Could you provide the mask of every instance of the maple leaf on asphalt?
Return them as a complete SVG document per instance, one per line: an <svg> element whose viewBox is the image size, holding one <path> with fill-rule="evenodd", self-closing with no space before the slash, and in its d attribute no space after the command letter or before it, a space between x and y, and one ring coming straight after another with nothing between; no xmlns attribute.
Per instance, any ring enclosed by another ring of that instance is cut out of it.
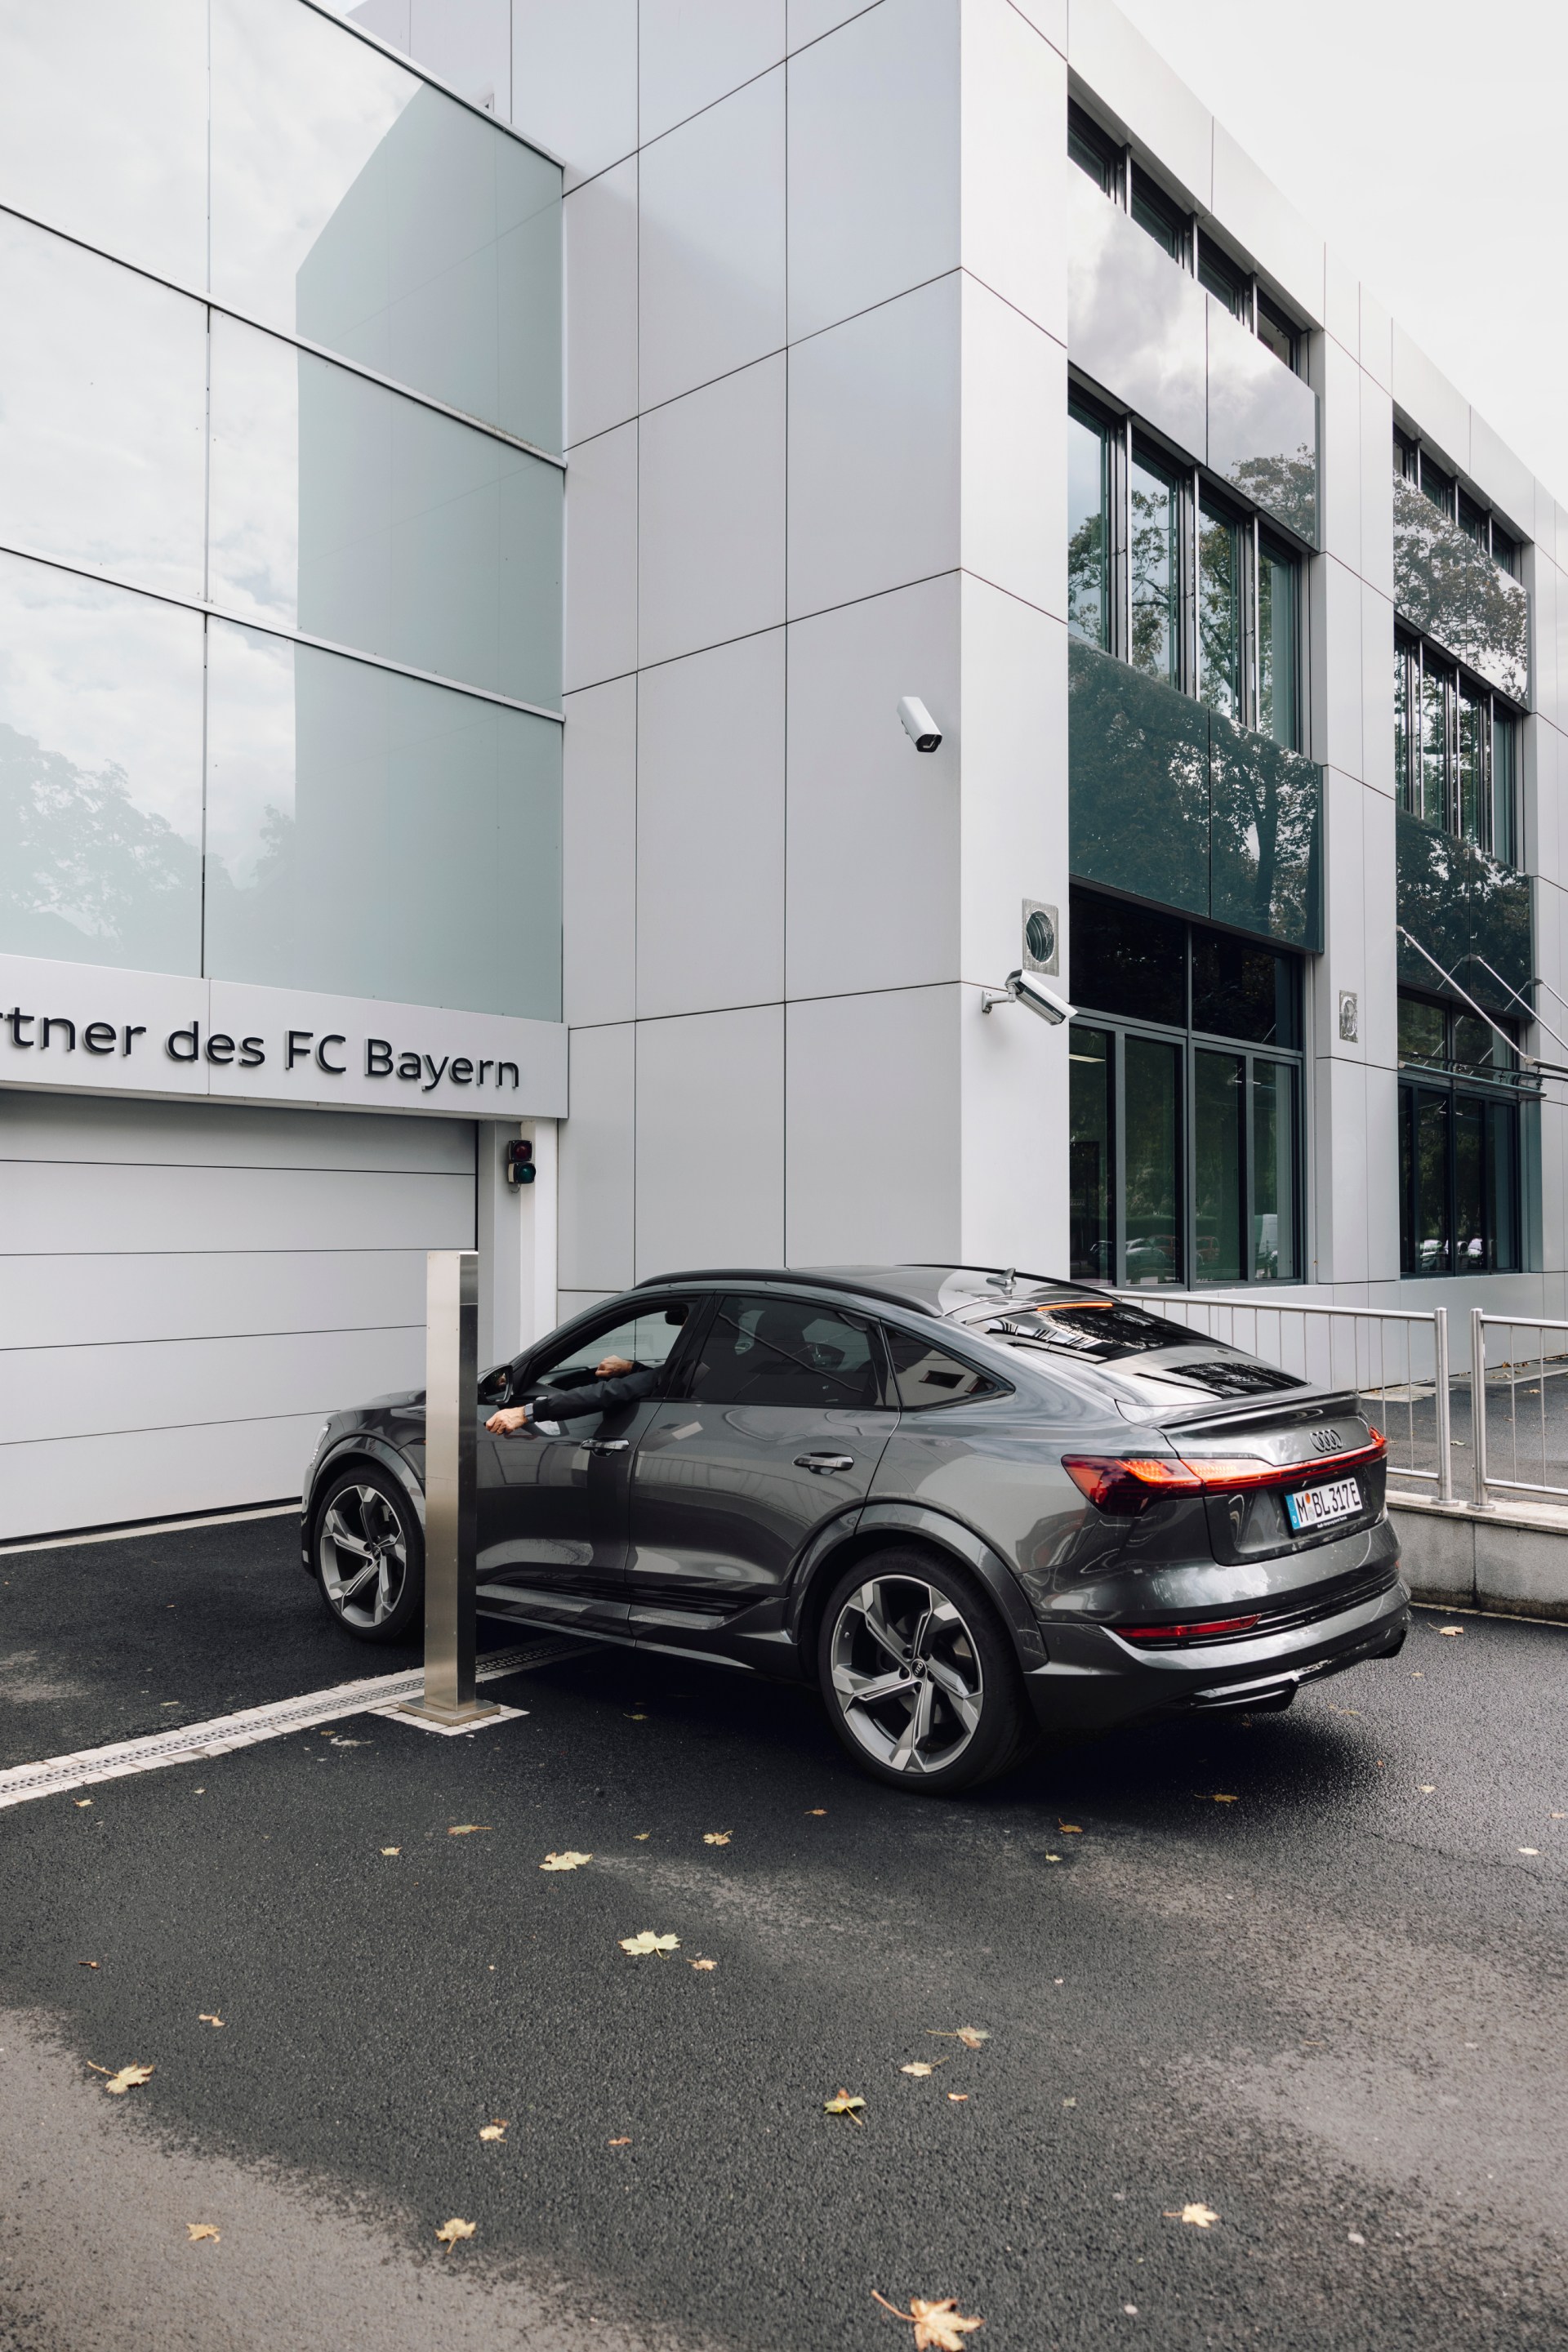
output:
<svg viewBox="0 0 1568 2352"><path fill-rule="evenodd" d="M1441 1636L1458 1638L1462 1635L1463 1630L1460 1626L1445 1626L1437 1629Z"/></svg>
<svg viewBox="0 0 1568 2352"><path fill-rule="evenodd" d="M691 1961L690 1965L695 1971L709 1972L716 1969L718 1963L711 1958L700 1958Z"/></svg>
<svg viewBox="0 0 1568 2352"><path fill-rule="evenodd" d="M731 1832L703 1833L703 1843L714 1846L725 1846L731 1842Z"/></svg>
<svg viewBox="0 0 1568 2352"><path fill-rule="evenodd" d="M467 1823L449 1827L447 1833L450 1836L464 1836L489 1830L492 1825Z"/></svg>
<svg viewBox="0 0 1568 2352"><path fill-rule="evenodd" d="M220 2242L220 2232L217 2227L207 2223L186 2223L188 2242Z"/></svg>
<svg viewBox="0 0 1568 2352"><path fill-rule="evenodd" d="M931 2063L921 2062L916 2062L901 2066L900 2071L910 2076L920 2078L929 2077L935 2070Z"/></svg>
<svg viewBox="0 0 1568 2352"><path fill-rule="evenodd" d="M643 1956L656 1952L661 1955L679 1948L679 1938L672 1935L658 1936L650 1930L644 1930L630 1937L620 1939L620 1948L630 1956Z"/></svg>
<svg viewBox="0 0 1568 2352"><path fill-rule="evenodd" d="M1222 2218L1218 2213L1203 2202L1192 2202L1178 2210L1165 2209L1163 2217L1177 2219L1184 2222L1206 2230Z"/></svg>
<svg viewBox="0 0 1568 2352"><path fill-rule="evenodd" d="M835 2096L824 2102L825 2113L845 2116L855 2125L863 2125L863 2118L859 2111L864 2109L866 2103L863 2096L849 2094L841 2087Z"/></svg>
<svg viewBox="0 0 1568 2352"><path fill-rule="evenodd" d="M110 2077L103 2085L107 2093L121 2096L132 2088L145 2084L155 2071L153 2065L127 2065L111 2074L109 2069L96 2065L93 2062L87 2062L91 2069Z"/></svg>
<svg viewBox="0 0 1568 2352"><path fill-rule="evenodd" d="M553 1872L572 1871L585 1864L593 1859L592 1853L570 1850L558 1853L550 1853L539 1867L542 1871Z"/></svg>
<svg viewBox="0 0 1568 2352"><path fill-rule="evenodd" d="M482 2142L498 2142L503 2140L508 2126L505 2120L496 2120L479 2128L479 2136Z"/></svg>
<svg viewBox="0 0 1568 2352"><path fill-rule="evenodd" d="M382 1855L390 1857L400 1855L401 1850L400 1846L390 1846L380 1849Z"/></svg>
<svg viewBox="0 0 1568 2352"><path fill-rule="evenodd" d="M436 2231L435 2235L447 2252L459 2241L470 2239L475 2235L476 2223L454 2217Z"/></svg>
<svg viewBox="0 0 1568 2352"><path fill-rule="evenodd" d="M962 2352L963 2336L984 2326L982 2318L960 2315L956 2298L928 2300L914 2295L908 2311L901 2310L874 2290L873 2297L896 2317L913 2326L915 2352Z"/></svg>
<svg viewBox="0 0 1568 2352"><path fill-rule="evenodd" d="M1082 1834L1081 1825L1058 1822L1058 1832L1062 1834Z"/></svg>
<svg viewBox="0 0 1568 2352"><path fill-rule="evenodd" d="M219 2014L203 2012L198 2014L198 2021L205 2022L215 2028L223 2028L226 2022Z"/></svg>

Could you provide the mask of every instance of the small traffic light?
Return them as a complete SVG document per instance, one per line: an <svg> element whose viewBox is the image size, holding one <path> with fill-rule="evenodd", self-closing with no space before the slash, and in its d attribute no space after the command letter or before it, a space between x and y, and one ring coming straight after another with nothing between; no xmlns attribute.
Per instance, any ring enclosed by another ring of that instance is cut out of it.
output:
<svg viewBox="0 0 1568 2352"><path fill-rule="evenodd" d="M508 1185L514 1188L533 1183L537 1175L533 1160L533 1144L526 1140L514 1140L505 1145L505 1173Z"/></svg>

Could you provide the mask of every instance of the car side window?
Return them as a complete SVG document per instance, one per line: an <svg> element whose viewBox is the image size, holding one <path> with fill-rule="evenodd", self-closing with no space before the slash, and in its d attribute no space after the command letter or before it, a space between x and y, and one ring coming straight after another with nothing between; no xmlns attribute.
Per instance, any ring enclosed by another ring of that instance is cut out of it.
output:
<svg viewBox="0 0 1568 2352"><path fill-rule="evenodd" d="M742 1406L775 1405L800 1410L866 1410L882 1403L882 1379L871 1319L850 1316L811 1301L729 1296L722 1298L705 1336L689 1391L692 1402Z"/></svg>
<svg viewBox="0 0 1568 2352"><path fill-rule="evenodd" d="M892 1327L884 1327L900 1404L904 1411L926 1409L1005 1393L1005 1384L966 1361L937 1347L921 1336Z"/></svg>
<svg viewBox="0 0 1568 2352"><path fill-rule="evenodd" d="M519 1394L548 1388L576 1387L595 1378L597 1365L608 1357L617 1357L640 1369L661 1369L678 1347L692 1310L692 1302L664 1300L635 1315L606 1321L576 1335L560 1352L542 1356L530 1365Z"/></svg>

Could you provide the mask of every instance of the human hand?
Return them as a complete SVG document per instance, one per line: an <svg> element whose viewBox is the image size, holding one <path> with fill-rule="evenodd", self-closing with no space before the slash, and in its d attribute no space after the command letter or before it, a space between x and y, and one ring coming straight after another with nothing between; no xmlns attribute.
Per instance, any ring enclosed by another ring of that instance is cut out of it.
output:
<svg viewBox="0 0 1568 2352"><path fill-rule="evenodd" d="M489 1418L485 1425L488 1432L499 1434L510 1434L524 1425L529 1419L529 1408L525 1407L500 1409Z"/></svg>
<svg viewBox="0 0 1568 2352"><path fill-rule="evenodd" d="M608 1378L630 1373L635 1368L631 1361L617 1356L610 1355L602 1360L596 1368L595 1376L601 1378Z"/></svg>

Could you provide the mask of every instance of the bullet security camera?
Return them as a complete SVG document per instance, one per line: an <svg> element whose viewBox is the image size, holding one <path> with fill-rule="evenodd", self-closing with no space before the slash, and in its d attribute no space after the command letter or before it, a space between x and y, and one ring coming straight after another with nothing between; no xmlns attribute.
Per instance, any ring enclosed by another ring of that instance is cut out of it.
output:
<svg viewBox="0 0 1568 2352"><path fill-rule="evenodd" d="M995 1005L1010 1003L1019 1003L1052 1025L1058 1025L1074 1016L1076 1010L1047 984L1037 974L1018 970L1009 973L1001 992L985 992L982 996L981 1010L988 1014Z"/></svg>
<svg viewBox="0 0 1568 2352"><path fill-rule="evenodd" d="M932 753L941 746L942 735L925 705L916 697L907 696L899 700L898 710L900 722L921 753Z"/></svg>

